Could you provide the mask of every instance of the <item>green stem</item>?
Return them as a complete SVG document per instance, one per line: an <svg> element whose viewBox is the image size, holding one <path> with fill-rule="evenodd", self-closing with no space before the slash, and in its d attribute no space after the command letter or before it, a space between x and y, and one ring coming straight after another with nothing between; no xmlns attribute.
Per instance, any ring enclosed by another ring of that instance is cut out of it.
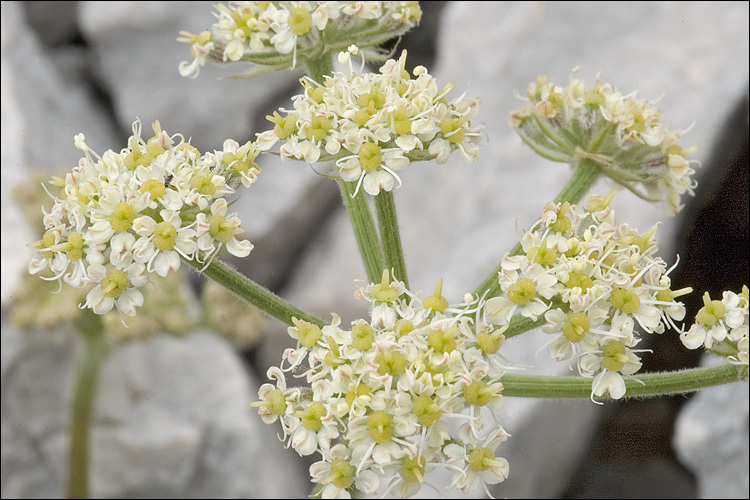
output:
<svg viewBox="0 0 750 500"><path fill-rule="evenodd" d="M599 168L594 161L588 158L579 158L573 165L573 172L569 180L559 193L554 200L557 204L567 202L571 204L577 204L585 195L593 185L598 178L600 174Z"/></svg>
<svg viewBox="0 0 750 500"><path fill-rule="evenodd" d="M562 136L558 134L554 127L551 126L547 120L534 115L534 120L546 136L567 152L568 158L571 158L575 150ZM566 163L570 163L569 159Z"/></svg>
<svg viewBox="0 0 750 500"><path fill-rule="evenodd" d="M197 270L226 288L240 298L271 316L291 326L293 317L315 324L321 327L327 324L320 319L299 309L260 285L251 280L215 257L207 266L192 260L182 259Z"/></svg>
<svg viewBox="0 0 750 500"><path fill-rule="evenodd" d="M368 279L372 284L380 281L384 265L382 252L371 210L362 188L354 195L357 183L338 180L343 201L349 215ZM331 75L333 71L333 63L330 53L326 52L321 58L307 61L308 76L313 80L322 85L324 84L324 76Z"/></svg>
<svg viewBox="0 0 750 500"><path fill-rule="evenodd" d="M409 288L408 280L405 263L397 217L393 193L389 191L382 190L375 198L375 205L385 261L387 269L393 269L394 278L404 282L407 289Z"/></svg>
<svg viewBox="0 0 750 500"><path fill-rule="evenodd" d="M546 320L543 315L535 320L518 314L512 317L507 330L503 334L506 339L519 335L525 332L536 328L544 324Z"/></svg>
<svg viewBox="0 0 750 500"><path fill-rule="evenodd" d="M640 374L635 375L636 380L625 378L626 392L625 397L638 397L675 394L695 391L699 389L740 381L747 380L747 372L740 367L728 363L707 368L688 369L683 371ZM592 378L577 377L511 375L507 374L502 377L503 396L543 398L576 398L587 399L591 397Z"/></svg>
<svg viewBox="0 0 750 500"><path fill-rule="evenodd" d="M599 170L595 162L588 158L578 158L573 167L573 173L554 200L556 203L567 202L573 204L577 204L588 191L598 178L600 174ZM474 297L480 297L487 291L487 298L499 295L501 290L498 280L498 274L501 270L501 262L493 270L474 291ZM519 241L510 251L510 255L519 255L523 253L522 247Z"/></svg>
<svg viewBox="0 0 750 500"><path fill-rule="evenodd" d="M313 60L308 60L306 61L308 76L314 81L323 86L325 82L324 76L330 76L333 72L333 62L330 53L326 53L320 58Z"/></svg>
<svg viewBox="0 0 750 500"><path fill-rule="evenodd" d="M356 183L338 180L344 204L348 212L368 279L370 283L379 283L385 265L381 247L374 220L364 191L360 189L356 196L352 197L356 188Z"/></svg>
<svg viewBox="0 0 750 500"><path fill-rule="evenodd" d="M71 413L69 462L67 492L67 498L89 498L88 475L88 468L90 461L90 440L94 405L100 372L107 355L107 345L105 339L101 317L90 310L84 309L77 324L85 340L85 349L83 358L78 367L78 373Z"/></svg>

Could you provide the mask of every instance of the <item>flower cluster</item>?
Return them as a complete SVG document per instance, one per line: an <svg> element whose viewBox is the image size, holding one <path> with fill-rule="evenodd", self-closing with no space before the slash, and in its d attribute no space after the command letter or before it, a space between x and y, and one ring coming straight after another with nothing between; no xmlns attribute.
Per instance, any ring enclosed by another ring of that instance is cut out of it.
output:
<svg viewBox="0 0 750 500"><path fill-rule="evenodd" d="M381 68L379 74L334 73L323 82L312 82L302 79L305 93L294 97L294 109L266 117L275 125L274 129L258 134L258 149L268 150L279 141L284 141L279 150L283 159L289 157L310 163L335 159L336 175L346 181L358 181L357 190L361 185L370 195L377 195L381 190L392 191L395 181L401 182L397 172L403 170L413 161L434 159L439 163L445 163L453 151L458 150L466 161L474 162L478 156L478 143L483 133L483 126L470 123L478 111L479 100L461 96L448 102L445 98L453 85L439 89L435 78L422 66L417 66L412 77L405 68L406 52L397 60L388 60Z"/></svg>
<svg viewBox="0 0 750 500"><path fill-rule="evenodd" d="M716 354L722 356L727 357L730 363L748 366L748 332L749 328L748 313L748 286L743 286L742 292L738 294L730 291L723 292L721 300L711 300L708 291L703 296L704 305L696 315L695 322L690 329L681 333L681 340L687 348L694 349L704 346Z"/></svg>
<svg viewBox="0 0 750 500"><path fill-rule="evenodd" d="M310 466L311 479L320 485L323 498L347 498L356 491L370 495L383 488L404 497L418 493L428 472L440 466L453 473L452 487L468 490L504 481L508 474L508 461L495 455L496 447L509 436L501 427L488 422L482 408L499 409L503 402L501 377L505 371L495 355L504 340L503 331L484 321L480 302L453 309L441 294L442 280L433 295L421 301L385 271L381 282L358 289L356 296L370 302L370 320L356 320L345 331L338 316L322 327L296 319L288 333L299 342L284 353L281 366L268 369L268 376L275 381L259 388L260 401L254 403L266 424L280 420L284 438L301 456L320 452L321 460ZM311 388L288 387L284 375L289 372L306 379Z"/></svg>
<svg viewBox="0 0 750 500"><path fill-rule="evenodd" d="M692 290L688 289L674 291L670 289L669 271L661 258L655 256L659 246L654 238L656 225L643 235L627 224L617 222L609 205L614 195L612 190L606 197L591 195L582 207L565 203L548 203L541 218L521 238L523 253L519 255L506 254L502 260L499 282L504 294L486 300L487 315L494 324L505 325L516 312L535 321L544 314L543 331L553 336L546 346L549 354L554 360L565 360L575 356L579 373L586 377L593 377L592 397L607 394L616 400L625 394L624 376L632 375L640 369L641 363L635 347L640 341L636 326L649 333L662 333L666 326L679 330L674 322L684 319L685 307L674 299Z"/></svg>
<svg viewBox="0 0 750 500"><path fill-rule="evenodd" d="M421 9L416 1L363 1L349 2L327 1L260 2L238 1L216 5L218 21L208 30L196 35L183 31L178 41L190 43L194 61L181 63L179 69L182 76L195 77L207 60L224 61L247 61L267 67L272 70L288 67L296 67L298 58L304 61L323 58L355 44L361 49L367 49L381 44L404 33L416 25L421 18ZM370 58L377 56L377 51L368 51Z"/></svg>
<svg viewBox="0 0 750 500"><path fill-rule="evenodd" d="M110 150L99 156L86 145L83 133L76 136L75 143L85 154L77 166L62 179L54 177L50 183L60 188L51 209L44 213L44 236L32 245L34 252L28 267L32 275L49 269L53 275L45 279L61 280L78 289L94 283L83 304L99 315L114 309L132 317L143 303L143 296L139 288L149 282L153 273L163 277L180 267L180 258L206 263L223 247L236 256L246 256L252 249L250 242L236 238L242 232L240 218L228 212L228 198L241 186L250 187L260 172L254 162L258 152L251 141L242 146L232 140L224 141L223 150L202 154L179 135L170 136L154 122L154 136L146 141L141 135L141 123L136 121L127 147L118 153Z"/></svg>
<svg viewBox="0 0 750 500"><path fill-rule="evenodd" d="M557 161L572 163L582 158L590 159L601 172L640 196L651 201L665 200L668 214L673 215L683 208L679 198L686 193L693 195L696 183L691 177L695 171L685 157L696 151L697 147L683 149L678 143L684 131L669 131L659 120L661 113L651 101L622 95L612 84L596 82L589 87L583 81L572 78L565 88L547 82L545 76L540 76L537 81L528 85L526 102L522 109L512 113L510 123L526 143L542 156Z"/></svg>

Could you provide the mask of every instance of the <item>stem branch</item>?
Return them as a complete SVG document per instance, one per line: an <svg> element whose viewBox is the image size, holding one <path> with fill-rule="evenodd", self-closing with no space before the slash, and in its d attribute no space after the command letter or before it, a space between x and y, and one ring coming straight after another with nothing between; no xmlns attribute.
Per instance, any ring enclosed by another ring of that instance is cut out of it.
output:
<svg viewBox="0 0 750 500"><path fill-rule="evenodd" d="M402 246L393 193L389 191L382 190L375 198L375 204L386 267L393 270L394 278L404 282L407 289L409 288L408 280Z"/></svg>
<svg viewBox="0 0 750 500"><path fill-rule="evenodd" d="M208 266L195 261L182 259L197 270L226 288L240 298L271 316L291 326L293 325L292 316L322 327L327 324L320 319L299 309L273 293L240 273L214 257Z"/></svg>
<svg viewBox="0 0 750 500"><path fill-rule="evenodd" d="M67 498L89 498L89 485L88 481L90 457L90 442L94 405L101 369L107 354L107 346L100 316L85 308L81 313L77 325L85 340L85 349L83 357L78 367L78 372L71 412L69 461L67 492Z"/></svg>
<svg viewBox="0 0 750 500"><path fill-rule="evenodd" d="M635 375L636 380L625 378L626 392L625 397L641 397L682 393L743 380L741 370L736 366L727 363L713 367L690 369L684 371L652 373ZM504 386L503 396L546 398L591 398L592 378L575 377L515 375L507 374L501 380Z"/></svg>
<svg viewBox="0 0 750 500"><path fill-rule="evenodd" d="M349 215L359 249L369 282L376 283L380 281L385 264L384 263L382 251L375 224L365 193L360 189L356 196L352 197L356 187L356 183L338 180L343 201Z"/></svg>

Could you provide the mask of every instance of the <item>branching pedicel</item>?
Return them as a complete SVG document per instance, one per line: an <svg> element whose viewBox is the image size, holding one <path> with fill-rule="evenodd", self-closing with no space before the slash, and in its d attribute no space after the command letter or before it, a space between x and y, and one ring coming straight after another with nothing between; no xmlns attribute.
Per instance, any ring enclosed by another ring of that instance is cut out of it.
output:
<svg viewBox="0 0 750 500"><path fill-rule="evenodd" d="M445 162L455 150L468 162L476 160L483 127L475 122L480 100L447 97L452 85L441 87L423 66L407 72L404 54L385 62L378 73L355 72L350 58L384 59L376 46L416 25L421 15L417 2L238 2L217 6L219 22L198 36L183 32L180 41L191 43L194 61L180 65L182 75L194 77L207 60L254 62L254 74L305 64L309 72L291 106L267 116L274 128L257 134L257 143L227 140L221 150L202 154L179 136L170 136L154 123L154 137L144 140L137 120L126 149L97 156L78 135L75 143L86 155L66 178L51 181L60 191L44 220L46 233L36 244L29 270L77 287L93 286L82 305L100 315L114 308L132 317L144 299L139 289L153 273L165 276L184 261L287 325L298 346L285 352L280 366L270 368L255 405L265 423L280 422L284 441L301 455L321 455L310 471L316 496L336 498L383 492L409 496L418 492L431 471L441 469L451 476L451 486L467 491L504 481L510 464L495 453L508 435L497 418L506 390L520 396L623 398L640 367L639 330L659 334L674 329L688 348L706 347L730 362L696 383L687 372L642 377L643 394L679 392L748 378L748 290L725 292L721 301L704 296L705 305L690 328L681 327L686 308L676 299L692 290L672 290L667 263L657 257L656 226L643 233L617 220L610 206L614 194L584 196L602 174L646 199L665 202L669 215L682 209L681 195L694 193L690 152L678 144L682 131L668 131L651 102L621 95L611 84L571 79L567 87L554 86L543 77L529 85L524 108L512 114L511 123L525 143L542 156L574 167L570 181L490 275L460 303L449 304L438 278L434 295L421 299L409 289L391 191L402 184L398 173L415 161ZM344 325L338 314L328 323L297 309L218 261L221 246L236 256L248 256L253 245L242 239L239 217L228 212L228 199L252 184L260 173L254 159L278 145L281 158L334 165L328 174L341 184L370 283L354 294L369 303L369 316ZM574 359L580 375L592 383L563 382L551 388L547 379L508 374L514 363L500 355L504 340L538 327L551 336L545 347L554 360ZM286 385L289 374L306 379L309 388ZM347 72L333 72L332 57L349 66ZM374 198L379 232L365 196Z"/></svg>

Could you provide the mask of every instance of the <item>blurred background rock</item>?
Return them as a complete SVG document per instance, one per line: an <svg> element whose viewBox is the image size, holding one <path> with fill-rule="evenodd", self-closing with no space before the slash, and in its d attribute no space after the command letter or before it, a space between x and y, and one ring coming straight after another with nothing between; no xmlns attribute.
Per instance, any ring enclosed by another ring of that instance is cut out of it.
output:
<svg viewBox="0 0 750 500"><path fill-rule="evenodd" d="M618 217L644 230L660 219L660 254L670 263L678 251L683 258L674 278L713 295L748 282L748 110L748 4L744 2L563 2L422 2L424 20L398 46L409 49L408 65L424 64L438 79L483 100L478 119L486 125L487 139L477 164L469 166L456 157L445 165L416 165L403 174L404 185L396 194L410 280L416 290L432 290L437 277L445 278L444 295L454 302L483 279L513 242L516 227L528 227L568 175L568 168L536 157L506 124L509 112L521 105L512 95L540 74L564 85L572 68L580 65L579 79L611 81L624 93L637 90L640 98L657 98L669 128L691 128L683 143L700 145L699 191L682 215L668 220L661 205L650 205L621 190L614 202ZM236 70L206 66L196 80L180 78L176 65L189 58L189 46L175 42L180 30L199 32L213 23L213 2L2 2L2 402L2 497L60 497L64 491L68 417L76 358L82 349L72 331L23 332L9 321L12 299L30 256L25 244L38 238L9 194L38 168L53 174L78 163L72 136L82 131L93 150L121 149L137 116L147 125L158 118L166 131L186 135L201 150L219 147L227 137L244 142L269 126L263 117L298 93L300 72L288 71L253 80L219 81ZM250 329L263 330L260 342L241 348L201 327L179 339L162 336L121 347L109 358L101 381L93 438L92 495L106 497L300 497L309 491L305 461L276 442L277 427L264 425L247 405L290 340L282 323L269 320ZM512 438L497 451L511 462L511 477L492 491L498 497L748 498L748 384L735 384L690 397L664 398L596 406L586 402L508 400L502 419ZM319 177L306 165L265 156L262 176L237 206L254 249L249 257L236 263L244 273L323 319L335 311L347 322L366 312L353 298L354 281L365 275L335 183ZM699 356L680 347L675 335L665 334L655 339L648 369L661 370L697 365ZM570 368L535 356L544 334L531 333L506 343L508 358L537 365L532 373L567 374ZM603 193L610 187L603 180L595 189Z"/></svg>

